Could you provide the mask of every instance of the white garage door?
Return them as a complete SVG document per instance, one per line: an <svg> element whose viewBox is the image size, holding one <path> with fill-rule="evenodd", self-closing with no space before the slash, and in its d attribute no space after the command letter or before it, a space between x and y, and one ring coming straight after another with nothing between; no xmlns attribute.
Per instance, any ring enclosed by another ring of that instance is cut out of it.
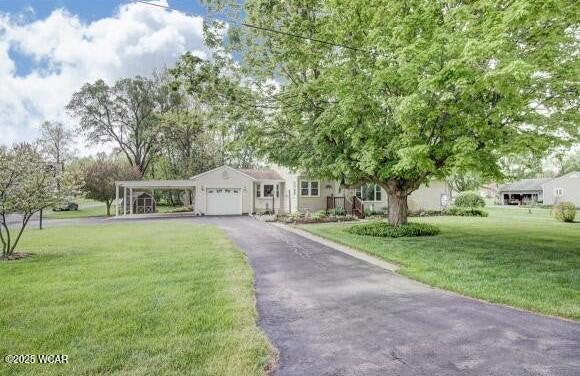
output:
<svg viewBox="0 0 580 376"><path fill-rule="evenodd" d="M241 193L241 189L233 188L208 188L206 191L206 199L207 204L206 213L208 215L242 215Z"/></svg>

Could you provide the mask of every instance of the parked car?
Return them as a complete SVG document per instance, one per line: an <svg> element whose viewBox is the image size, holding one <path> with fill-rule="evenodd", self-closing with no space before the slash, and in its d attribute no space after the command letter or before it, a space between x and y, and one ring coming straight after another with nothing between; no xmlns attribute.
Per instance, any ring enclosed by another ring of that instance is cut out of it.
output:
<svg viewBox="0 0 580 376"><path fill-rule="evenodd" d="M61 205L57 207L53 208L53 211L74 211L78 210L78 204L73 202L66 202Z"/></svg>

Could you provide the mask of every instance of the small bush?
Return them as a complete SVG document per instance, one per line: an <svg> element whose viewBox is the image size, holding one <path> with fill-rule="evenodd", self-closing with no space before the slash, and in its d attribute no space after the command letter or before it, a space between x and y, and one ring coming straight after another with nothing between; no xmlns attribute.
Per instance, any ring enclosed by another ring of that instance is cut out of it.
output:
<svg viewBox="0 0 580 376"><path fill-rule="evenodd" d="M576 208L574 203L570 202L564 202L554 205L552 211L553 215L558 221L567 222L573 222L575 218L576 212Z"/></svg>
<svg viewBox="0 0 580 376"><path fill-rule="evenodd" d="M441 216L446 214L445 211L441 210L433 209L423 209L425 210L411 211L407 214L413 217L424 217L437 216Z"/></svg>
<svg viewBox="0 0 580 376"><path fill-rule="evenodd" d="M485 201L481 196L476 193L472 192L464 192L459 194L455 200L454 205L458 207L467 208L477 208L481 207L481 208L485 207Z"/></svg>
<svg viewBox="0 0 580 376"><path fill-rule="evenodd" d="M340 207L336 207L338 208L330 209L328 212L329 215L338 216L342 216L346 215L346 211L345 208Z"/></svg>
<svg viewBox="0 0 580 376"><path fill-rule="evenodd" d="M364 213L365 217L374 216L384 216L388 214L388 209L387 207L383 207L379 209L377 209L369 207L365 207L364 209Z"/></svg>
<svg viewBox="0 0 580 376"><path fill-rule="evenodd" d="M363 224L350 226L346 231L357 235L361 235L381 237L390 237L394 238L403 237L432 236L437 234L440 232L439 228L431 224L417 223L409 223L402 225L392 225L386 222L371 222Z"/></svg>
<svg viewBox="0 0 580 376"><path fill-rule="evenodd" d="M482 209L483 208L473 207L450 207L444 211L444 214L452 216L469 216L486 217L488 216L488 212Z"/></svg>
<svg viewBox="0 0 580 376"><path fill-rule="evenodd" d="M310 214L309 217L310 218L314 220L319 220L325 218L327 215L326 211L322 210L321 210Z"/></svg>

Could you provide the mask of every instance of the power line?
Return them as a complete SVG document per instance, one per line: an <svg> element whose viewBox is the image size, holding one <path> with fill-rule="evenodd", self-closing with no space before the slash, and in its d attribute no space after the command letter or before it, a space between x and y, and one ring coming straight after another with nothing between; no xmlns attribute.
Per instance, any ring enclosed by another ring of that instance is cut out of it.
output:
<svg viewBox="0 0 580 376"><path fill-rule="evenodd" d="M267 27L259 26L243 22L240 22L240 25L246 27L254 29L291 37L314 42L326 45L331 46L339 47L369 54L373 54L371 51L351 46L344 44L316 38L306 36L294 33L285 32L280 30L272 29ZM135 0L136 2L160 8L167 10L176 11L187 14L189 12L183 12L164 5L149 2L140 0ZM193 15L199 17L211 19L224 22L236 23L236 21L214 17L202 16L191 13Z"/></svg>

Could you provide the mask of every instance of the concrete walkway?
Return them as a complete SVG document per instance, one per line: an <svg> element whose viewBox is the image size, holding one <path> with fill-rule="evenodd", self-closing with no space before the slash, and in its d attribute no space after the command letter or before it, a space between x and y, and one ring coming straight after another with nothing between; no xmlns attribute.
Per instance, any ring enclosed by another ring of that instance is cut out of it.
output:
<svg viewBox="0 0 580 376"><path fill-rule="evenodd" d="M244 250L255 273L257 302L260 318L259 324L280 352L278 375L499 375L580 375L580 325L569 321L554 319L469 299L428 287L309 239L248 217L199 218L200 222L213 223L225 229L234 241Z"/></svg>

